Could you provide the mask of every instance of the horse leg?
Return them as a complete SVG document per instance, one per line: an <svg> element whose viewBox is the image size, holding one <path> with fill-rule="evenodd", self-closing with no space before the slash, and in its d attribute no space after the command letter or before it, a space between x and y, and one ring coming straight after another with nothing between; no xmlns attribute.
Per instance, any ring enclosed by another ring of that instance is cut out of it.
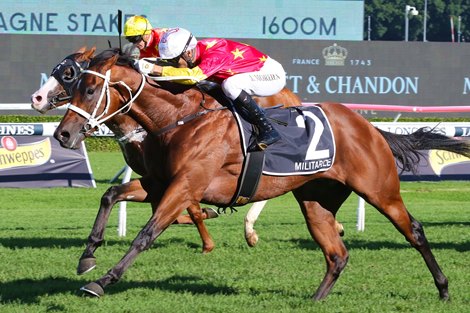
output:
<svg viewBox="0 0 470 313"><path fill-rule="evenodd" d="M245 238L247 243L250 247L254 247L258 241L258 236L256 230L254 229L254 225L257 220L267 201L268 200L263 201L255 202L250 208L246 215L244 220L245 226ZM335 227L340 236L344 236L344 228L342 224L335 220Z"/></svg>
<svg viewBox="0 0 470 313"><path fill-rule="evenodd" d="M208 207L206 208L202 208L202 215L201 215L203 220L208 219L217 218L219 215L215 209ZM195 224L195 223L190 215L181 215L172 223L175 224Z"/></svg>
<svg viewBox="0 0 470 313"><path fill-rule="evenodd" d="M133 180L128 183L110 187L103 195L101 198L100 206L92 229L87 242L85 249L80 258L77 270L77 274L80 275L87 273L96 267L96 260L94 253L98 247L102 244L106 227L110 214L115 203L126 200L127 201L144 202L147 197L147 192L142 188L142 184L140 180Z"/></svg>
<svg viewBox="0 0 470 313"><path fill-rule="evenodd" d="M351 193L351 189L343 184L336 181L319 179L312 181L305 185L293 191L293 193L300 205L309 231L312 237L322 249L327 265L327 270L323 279L320 285L317 289L313 297L314 300L320 300L326 297L333 287L348 261L348 252L341 238L341 233L337 227L341 224L336 221L335 216L341 206Z"/></svg>
<svg viewBox="0 0 470 313"><path fill-rule="evenodd" d="M347 264L349 256L346 248L336 228L336 224L334 216L331 212L325 209L317 202L311 202L299 201L309 231L312 237L322 249L327 265L327 270L323 279L320 285L313 296L313 300L320 300L325 298L329 293Z"/></svg>
<svg viewBox="0 0 470 313"><path fill-rule="evenodd" d="M143 177L139 180L133 180L125 184L110 187L101 198L101 204L90 235L89 235L87 244L83 253L79 260L77 268L77 274L82 275L91 271L96 267L96 260L94 253L104 240L105 229L111 212L114 205L120 201L145 202L150 202L149 193L145 190L155 190L156 186L154 186ZM182 215L177 218L183 220L190 219L192 224L196 224L200 236L202 241L203 249L203 253L208 253L212 251L215 245L209 233L205 227L203 220L207 218L213 218L215 214L206 212L193 217ZM199 212L201 211L198 206L197 208Z"/></svg>
<svg viewBox="0 0 470 313"><path fill-rule="evenodd" d="M422 226L418 221L413 218L406 208L401 197L398 192L394 194L386 191L375 197L366 197L365 200L376 208L392 222L399 232L403 234L408 242L420 253L432 275L441 300L449 300L448 285L448 280L440 268L431 250ZM381 196L382 194L387 196Z"/></svg>
<svg viewBox="0 0 470 313"><path fill-rule="evenodd" d="M254 229L254 224L258 218L266 203L267 203L267 199L263 201L255 202L250 208L246 215L244 220L245 224L245 238L247 243L250 247L254 247L256 244L258 240L258 236L255 230Z"/></svg>
<svg viewBox="0 0 470 313"><path fill-rule="evenodd" d="M448 285L448 281L439 266L431 250L423 229L422 225L411 216L403 202L400 192L400 182L396 170L395 161L391 155L383 155L377 161L377 154L364 152L361 161L362 164L368 164L368 167L363 169L359 175L350 176L347 180L347 184L360 196L390 220L395 227L406 239L421 255L432 275L440 297L443 300L449 300ZM375 150L380 151L377 147Z"/></svg>
<svg viewBox="0 0 470 313"><path fill-rule="evenodd" d="M188 212L190 216L197 228L203 242L203 254L209 253L210 252L214 249L215 245L203 221L204 219L203 214L204 214L199 205L197 204L195 205L190 205L187 209Z"/></svg>
<svg viewBox="0 0 470 313"><path fill-rule="evenodd" d="M192 203L188 200L182 199L179 184L173 184L178 185L173 188L171 186L166 190L165 195L159 203L152 202L152 207L154 213L146 224L133 241L130 248L120 261L103 276L99 279L84 286L80 289L90 295L98 297L104 295L104 288L109 285L118 282L124 273L140 253L150 248L155 239L168 228L173 221L188 207L192 207L190 210L199 205L196 203Z"/></svg>

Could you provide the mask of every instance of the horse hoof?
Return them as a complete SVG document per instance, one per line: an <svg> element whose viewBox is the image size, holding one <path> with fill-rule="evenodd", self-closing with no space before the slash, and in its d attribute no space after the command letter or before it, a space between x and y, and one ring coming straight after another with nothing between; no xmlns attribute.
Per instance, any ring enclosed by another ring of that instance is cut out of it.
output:
<svg viewBox="0 0 470 313"><path fill-rule="evenodd" d="M84 258L79 260L79 264L77 268L77 273L78 275L82 275L89 272L95 268L96 266L96 258L92 257L88 258Z"/></svg>
<svg viewBox="0 0 470 313"><path fill-rule="evenodd" d="M204 246L203 247L202 254L207 254L211 252L215 247L216 246L212 243Z"/></svg>
<svg viewBox="0 0 470 313"><path fill-rule="evenodd" d="M450 301L450 297L448 291L444 291L440 292L440 300L445 302L449 302Z"/></svg>
<svg viewBox="0 0 470 313"><path fill-rule="evenodd" d="M246 239L247 244L251 247L253 247L257 244L258 240L258 236L256 232L254 230L251 234L247 234L245 239Z"/></svg>
<svg viewBox="0 0 470 313"><path fill-rule="evenodd" d="M345 233L344 230L344 226L340 223L338 222L337 221L335 226L338 233L341 237L343 237Z"/></svg>
<svg viewBox="0 0 470 313"><path fill-rule="evenodd" d="M212 208L206 207L208 208L202 208L202 211L206 213L206 219L217 218L219 215L217 211Z"/></svg>
<svg viewBox="0 0 470 313"><path fill-rule="evenodd" d="M96 297L98 298L103 296L104 294L104 290L99 284L95 282L92 282L80 288L80 290L84 292L85 294L86 295Z"/></svg>

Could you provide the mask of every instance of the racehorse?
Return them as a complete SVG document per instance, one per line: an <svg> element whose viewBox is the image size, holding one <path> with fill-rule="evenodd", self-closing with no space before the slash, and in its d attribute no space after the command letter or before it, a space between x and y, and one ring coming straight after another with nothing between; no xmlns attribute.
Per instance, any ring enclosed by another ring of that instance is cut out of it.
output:
<svg viewBox="0 0 470 313"><path fill-rule="evenodd" d="M84 47L63 59L53 70L49 78L44 85L31 96L32 107L39 112L44 113L52 109L66 104L71 97L71 88L83 71L88 65L95 52L95 48L88 50ZM107 212L100 213L91 236L94 240L86 250L78 267L78 273L82 274L92 269L95 265L95 259L93 253L104 239L104 229L109 213L116 202L124 200L138 202L145 202L146 196L144 190L139 190L140 185L131 183L112 187L101 197L101 204L99 212ZM127 164L137 173L141 175L145 173L143 154L143 140L147 134L129 115L114 117L106 123L118 137L117 141L122 151ZM271 97L255 97L256 101L263 107L270 107L280 103L286 106L300 106L300 100L290 90L286 89ZM264 207L266 200L254 204L248 212L245 219L245 237L248 244L253 247L259 238L253 227L254 223ZM203 244L203 253L209 253L214 247L212 239L203 232L199 231ZM186 215L182 215L177 218L176 223L181 224L192 223L191 219ZM208 209L204 208L202 218L209 218L215 215ZM343 232L342 224L337 223L338 231Z"/></svg>
<svg viewBox="0 0 470 313"><path fill-rule="evenodd" d="M230 203L236 188L244 159L238 128L232 114L211 97L206 97L203 107L201 93L196 89L173 84L157 87L149 85L144 76L135 70L126 56L120 55L118 49L104 51L93 59L73 90L72 104L66 112L54 135L63 147L74 149L84 140L90 127L113 115L125 112L134 118L149 134L145 140L152 140L155 144L145 151L147 174L140 179L142 188L146 190L153 209L153 214L134 240L124 257L101 278L82 287L83 291L94 296L102 296L107 286L118 281L140 253L148 249L157 237L189 206L199 210L199 203L208 203L223 207ZM448 280L440 268L430 248L422 226L407 210L400 194L400 185L395 158L403 170L415 170L421 157L419 150L440 149L470 156L470 143L433 133L429 130L421 129L409 135L398 135L377 129L360 115L338 103L321 103L317 105L328 118L334 136L336 154L332 167L325 171L307 175L282 176L262 175L257 191L251 201L259 201L276 197L291 191L298 202L311 235L320 247L325 257L327 268L324 278L313 296L313 300L320 300L328 295L348 261L348 252L335 227L335 215L344 201L354 192L388 218L396 228L422 256L433 277L441 299L449 299ZM194 117L182 125L177 122L186 117Z"/></svg>

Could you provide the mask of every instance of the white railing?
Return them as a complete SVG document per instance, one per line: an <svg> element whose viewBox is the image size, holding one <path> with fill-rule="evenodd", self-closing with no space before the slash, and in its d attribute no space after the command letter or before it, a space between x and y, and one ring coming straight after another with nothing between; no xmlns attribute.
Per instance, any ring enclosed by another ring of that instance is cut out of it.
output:
<svg viewBox="0 0 470 313"><path fill-rule="evenodd" d="M449 122L405 122L398 122L399 114L394 122L373 122L372 124L381 129L389 132L396 133L400 130L400 133L411 133L422 127L436 128L437 131L450 137L457 136L466 136L470 137L470 123L458 122L451 123ZM449 113L470 112L470 106L404 106L371 104L358 104L344 103L344 105L353 110L366 110L399 112L426 113ZM6 135L5 130L8 125L22 125L41 124L45 125L42 136L52 136L55 129L59 123L0 123L0 135ZM365 231L365 202L360 196L358 200L357 217L357 231ZM121 236L126 236L126 201L120 202L118 234ZM24 103L14 103L10 104L0 104L0 110L32 110L31 105ZM131 177L132 171L127 164L116 176L113 180L116 180L120 175L124 173L122 183L128 183ZM103 124L95 134L97 136L113 136L112 132ZM316 103L310 103L306 102L302 105L313 105ZM65 106L57 108L61 110L66 110Z"/></svg>

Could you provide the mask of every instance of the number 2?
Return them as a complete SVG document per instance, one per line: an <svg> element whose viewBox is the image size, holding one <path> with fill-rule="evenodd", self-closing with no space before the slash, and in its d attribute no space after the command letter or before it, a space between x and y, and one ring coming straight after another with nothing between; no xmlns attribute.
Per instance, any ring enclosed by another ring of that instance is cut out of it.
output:
<svg viewBox="0 0 470 313"><path fill-rule="evenodd" d="M330 154L328 149L316 150L318 144L320 140L322 134L324 130L323 124L319 118L311 112L307 111L303 111L303 116L299 115L296 119L297 126L302 128L306 127L304 118L302 117L304 116L313 120L314 124L314 133L308 147L306 155L305 160L313 160L329 158Z"/></svg>

